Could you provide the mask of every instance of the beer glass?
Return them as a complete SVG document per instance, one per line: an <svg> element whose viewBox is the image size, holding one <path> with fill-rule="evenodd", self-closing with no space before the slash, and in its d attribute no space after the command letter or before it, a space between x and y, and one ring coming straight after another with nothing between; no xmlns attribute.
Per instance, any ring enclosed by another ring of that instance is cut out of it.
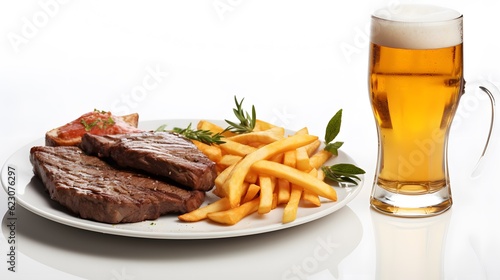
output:
<svg viewBox="0 0 500 280"><path fill-rule="evenodd" d="M425 5L400 5L394 11L378 10L371 16L371 35L369 62L369 87L370 99L377 127L379 146L376 174L370 201L372 207L384 213L398 216L419 217L439 214L450 208L452 203L447 160L447 146L450 127L465 85L463 74L463 17L459 12L441 7ZM492 120L489 135L492 135L494 111L494 95L498 96L498 90L488 85L489 89L482 86L480 92L489 95L492 109Z"/></svg>

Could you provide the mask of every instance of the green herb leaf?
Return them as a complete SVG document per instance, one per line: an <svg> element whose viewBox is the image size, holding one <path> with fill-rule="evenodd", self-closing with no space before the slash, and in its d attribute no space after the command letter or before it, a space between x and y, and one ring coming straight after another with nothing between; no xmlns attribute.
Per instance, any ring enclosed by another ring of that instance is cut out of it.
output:
<svg viewBox="0 0 500 280"><path fill-rule="evenodd" d="M362 180L357 175L365 174L364 170L352 164L342 163L341 164L337 164L330 166L326 166L322 167L323 172L325 173L325 177L331 180L341 183L346 183L351 184L358 185L358 181Z"/></svg>
<svg viewBox="0 0 500 280"><path fill-rule="evenodd" d="M325 143L328 144L332 141L333 141L340 131L341 126L342 110L341 108L330 120L326 128L325 137Z"/></svg>
<svg viewBox="0 0 500 280"><path fill-rule="evenodd" d="M103 110L99 110L95 108L94 107L94 112L100 113L103 114L109 113L107 111Z"/></svg>
<svg viewBox="0 0 500 280"><path fill-rule="evenodd" d="M324 149L329 152L336 156L338 156L338 149L342 146L344 142L338 142L337 140L337 142L326 144L325 148Z"/></svg>
<svg viewBox="0 0 500 280"><path fill-rule="evenodd" d="M245 133L252 132L255 127L256 121L256 111L254 106L252 104L252 111L251 115L247 112L243 110L242 105L244 97L239 103L235 95L234 100L237 108L233 108L233 112L239 121L239 123L227 120L224 120L230 125L224 131L229 131L240 134Z"/></svg>
<svg viewBox="0 0 500 280"><path fill-rule="evenodd" d="M365 171L362 169L352 164L341 163L343 164L339 164L333 165L329 168L333 171L337 173L350 174L356 175L365 174Z"/></svg>
<svg viewBox="0 0 500 280"><path fill-rule="evenodd" d="M325 178L340 183L352 184L357 185L361 178L356 175L364 174L366 172L364 170L352 164L342 163L329 166L323 166L322 169L325 174ZM340 131L342 114L342 109L340 109L330 120L326 128L325 135L325 150L331 153L336 156L338 156L338 151L344 143L339 141L332 143L331 142L336 138Z"/></svg>
<svg viewBox="0 0 500 280"><path fill-rule="evenodd" d="M154 131L156 132L160 132L167 131L169 130L166 130L167 125L165 124L164 124L160 126Z"/></svg>
<svg viewBox="0 0 500 280"><path fill-rule="evenodd" d="M85 129L85 131L89 131L96 125L96 121L95 121L91 123L90 124L85 121L85 119L81 119L80 122L83 125Z"/></svg>
<svg viewBox="0 0 500 280"><path fill-rule="evenodd" d="M115 124L115 120L110 116L106 119L96 118L95 120L90 123L88 123L85 119L81 118L80 122L84 127L86 132L87 131L91 131L94 127L98 127L100 129L105 129ZM95 109L93 111L102 114L108 113L104 111L99 111Z"/></svg>
<svg viewBox="0 0 500 280"><path fill-rule="evenodd" d="M214 133L208 130L195 130L191 128L192 124L190 123L187 128L183 128L175 127L170 131L166 129L167 125L165 124L159 127L154 131L161 131L174 132L184 136L189 139L199 141L209 145L226 143L222 140L223 136L219 133Z"/></svg>
<svg viewBox="0 0 500 280"><path fill-rule="evenodd" d="M109 116L104 125L105 127L107 126L111 126L115 124L115 123L114 119L110 116Z"/></svg>

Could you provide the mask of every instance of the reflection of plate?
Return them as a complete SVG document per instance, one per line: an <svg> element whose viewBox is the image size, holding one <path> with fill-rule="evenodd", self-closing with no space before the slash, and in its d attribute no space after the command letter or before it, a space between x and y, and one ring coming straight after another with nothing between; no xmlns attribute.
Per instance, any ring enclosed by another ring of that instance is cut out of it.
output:
<svg viewBox="0 0 500 280"><path fill-rule="evenodd" d="M40 139L25 146L12 155L5 164L2 170L2 184L7 191L8 183L7 167L15 167L17 176L16 189L16 202L38 215L57 222L74 227L93 231L117 235L147 238L168 239L205 239L231 237L250 235L279 230L309 222L325 216L340 209L353 199L361 189L363 181L354 187L341 188L334 185L338 195L338 201L334 202L325 200L321 207L301 207L297 214L297 219L293 222L286 224L281 224L282 209L277 209L263 216L256 214L251 215L233 226L222 226L207 222L187 223L179 222L176 216L164 216L154 221L147 221L136 223L111 225L82 219L67 211L55 201L50 200L41 183L33 174L31 164L29 160L29 149L36 145L43 145L44 141ZM161 124L166 124L168 129L175 127L186 127L191 123L196 124L198 120L165 120L141 122L140 127L145 130L158 128ZM353 163L352 159L344 153L340 152L338 157L328 161L327 165L338 163ZM213 201L217 198L209 192L205 204Z"/></svg>

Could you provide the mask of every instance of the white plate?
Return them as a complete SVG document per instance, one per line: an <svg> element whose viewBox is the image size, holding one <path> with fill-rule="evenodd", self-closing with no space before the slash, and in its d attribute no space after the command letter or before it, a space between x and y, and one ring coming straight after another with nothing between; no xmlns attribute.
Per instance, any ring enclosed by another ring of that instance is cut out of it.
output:
<svg viewBox="0 0 500 280"><path fill-rule="evenodd" d="M205 239L244 236L280 230L295 226L321 218L342 208L356 196L361 190L364 179L361 175L361 181L358 186L346 187L340 187L333 185L338 195L338 200L334 202L323 199L321 207L300 207L295 221L285 224L281 222L283 208L278 208L265 215L254 214L245 218L237 224L232 226L223 226L204 221L193 223L180 222L175 215L162 216L158 220L126 224L118 224L114 225L82 219L72 214L56 202L51 200L42 183L33 175L32 166L29 160L29 151L32 146L39 145L44 145L44 140L40 139L25 146L16 152L6 161L1 173L1 182L7 192L9 187L8 169L13 167L16 171L16 202L25 208L42 217L70 226L92 231L110 234L134 237L161 239ZM160 120L154 121L140 122L140 129L153 130L166 123L168 130L178 126L184 128L191 123L195 126L198 120ZM325 165L331 165L335 163L355 163L351 157L340 151L339 156L328 161ZM213 202L217 198L209 192L205 203ZM220 121L218 123L223 125L226 123Z"/></svg>

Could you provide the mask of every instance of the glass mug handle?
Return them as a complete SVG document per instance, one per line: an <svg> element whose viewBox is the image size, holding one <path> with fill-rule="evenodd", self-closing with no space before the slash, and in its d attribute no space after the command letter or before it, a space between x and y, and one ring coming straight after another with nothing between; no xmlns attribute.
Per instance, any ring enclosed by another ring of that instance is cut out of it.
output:
<svg viewBox="0 0 500 280"><path fill-rule="evenodd" d="M478 161L475 166L473 171L470 177L474 178L478 177L482 171L484 167L490 160L493 148L495 143L498 142L498 134L500 128L496 119L496 108L495 99L500 99L500 91L493 83L485 81L475 82L472 85L475 89L476 86L487 96L490 103L490 107L491 113L489 129L488 133L483 150ZM466 85L468 87L471 85ZM487 84L486 86L483 84Z"/></svg>

